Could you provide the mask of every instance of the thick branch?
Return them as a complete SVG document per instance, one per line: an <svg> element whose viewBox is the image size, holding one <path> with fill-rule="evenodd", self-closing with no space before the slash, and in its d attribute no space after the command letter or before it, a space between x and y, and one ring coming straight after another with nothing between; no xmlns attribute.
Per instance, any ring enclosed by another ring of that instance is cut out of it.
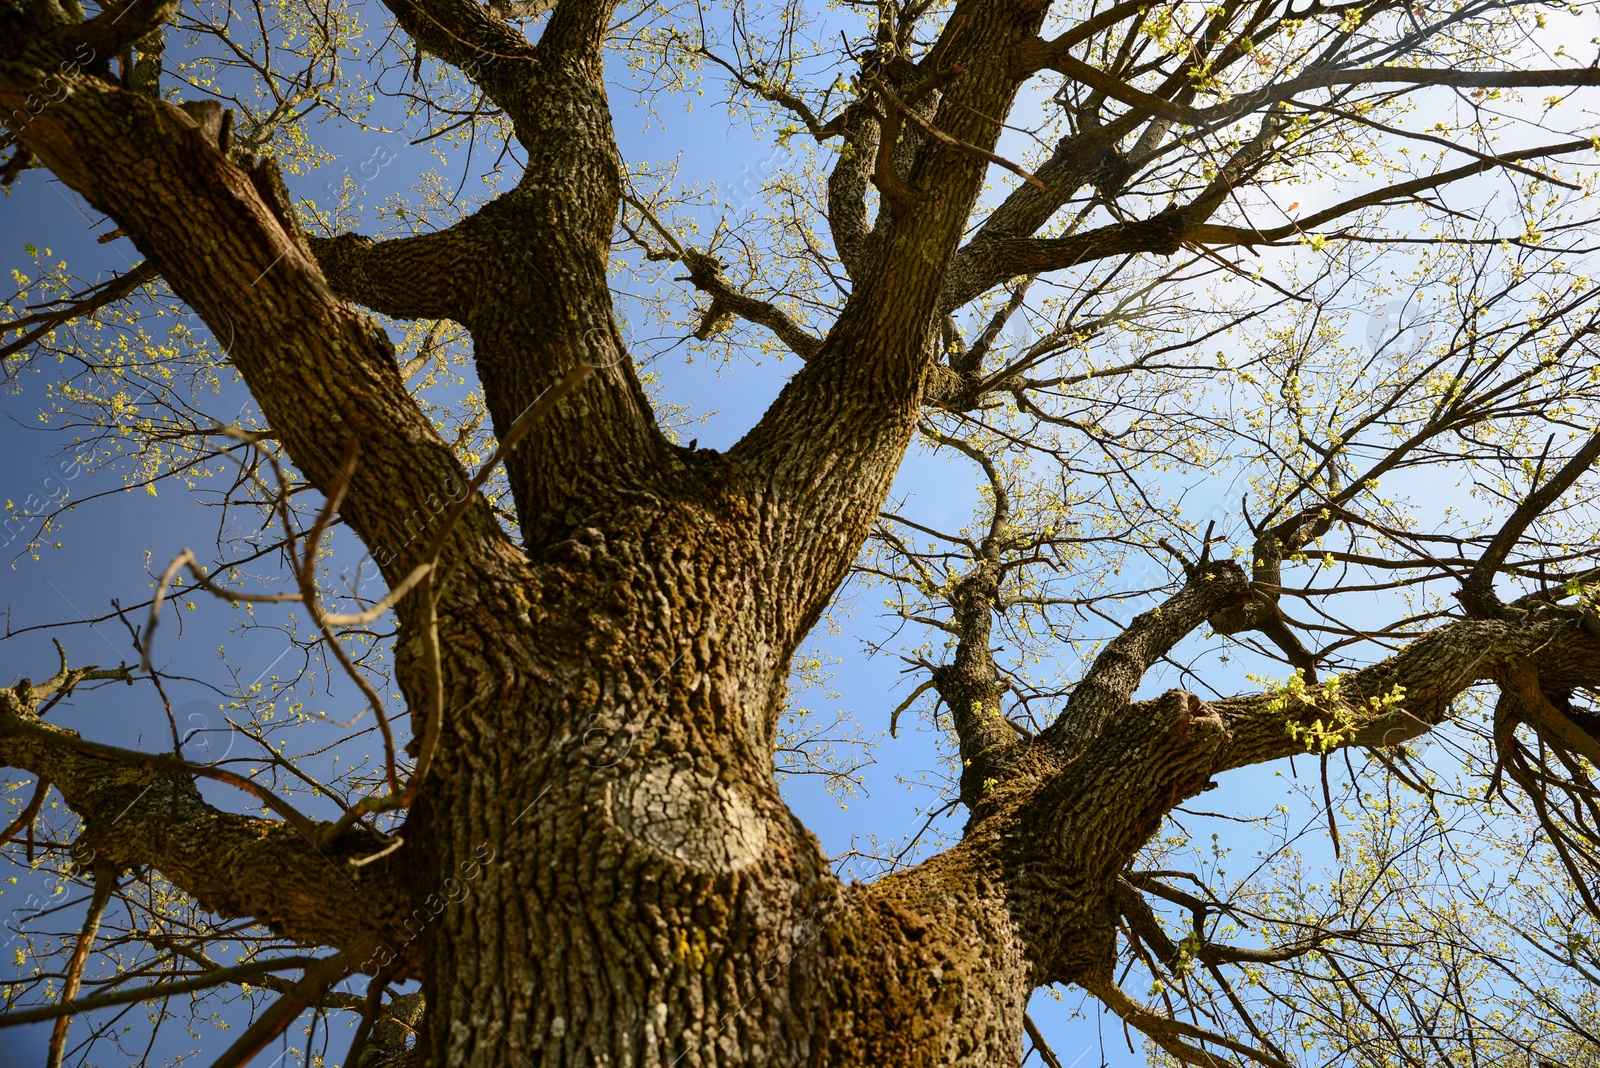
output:
<svg viewBox="0 0 1600 1068"><path fill-rule="evenodd" d="M936 313L949 260L967 223L989 164L969 148L992 154L1002 126L994 116L1007 114L1018 86L1005 59L1011 49L1043 21L1044 6L979 9L948 21L935 48L939 69L962 71L941 95L931 125L962 147L926 137L908 162L906 184L918 192L910 203L881 202L872 271L863 273L825 341L730 457L762 482L782 521L771 528L769 549L786 555L785 588L776 591L785 639L809 627L844 574L881 507L920 412L927 375L935 355ZM895 143L885 131L881 142Z"/></svg>
<svg viewBox="0 0 1600 1068"><path fill-rule="evenodd" d="M98 862L124 869L150 864L208 909L226 917L251 917L294 939L316 944L354 945L382 934L408 907L400 863L394 857L357 869L347 861L378 850L377 837L354 833L324 852L290 824L223 812L203 801L190 776L79 751L75 732L38 721L36 696L20 689L0 690L0 765L25 769L52 782L85 824L84 841Z"/></svg>
<svg viewBox="0 0 1600 1068"><path fill-rule="evenodd" d="M534 19L555 7L555 0L489 0L489 7L497 15L505 19Z"/></svg>
<svg viewBox="0 0 1600 1068"><path fill-rule="evenodd" d="M723 272L721 263L714 256L679 245L676 250L678 257L689 270L689 279L698 289L712 297L712 305L705 315L699 336L703 339L714 333L721 318L730 314L767 328L802 359L809 359L821 345L821 341L807 331L780 308L770 302L749 296L733 284Z"/></svg>
<svg viewBox="0 0 1600 1068"><path fill-rule="evenodd" d="M486 7L466 0L386 0L385 6L393 13L398 24L422 49L461 70L463 74L480 86L489 98L515 118L522 109L529 75L537 60L537 50L525 37Z"/></svg>
<svg viewBox="0 0 1600 1068"><path fill-rule="evenodd" d="M941 303L948 308L958 308L1012 277L1070 268L1113 256L1146 253L1169 255L1177 253L1187 239L1191 221L1182 209L1169 209L1150 218L1056 238L1013 237L998 234L986 236L962 249L959 275L952 271L949 288Z"/></svg>
<svg viewBox="0 0 1600 1068"><path fill-rule="evenodd" d="M82 23L67 27L61 34L69 44L88 48L94 55L107 57L119 53L135 42L158 30L179 6L176 0L124 0L124 3L105 3L98 15ZM42 4L36 6L42 10L48 7Z"/></svg>
<svg viewBox="0 0 1600 1068"><path fill-rule="evenodd" d="M1109 643L1074 689L1061 716L1039 736L1040 743L1058 749L1069 759L1089 745L1126 708L1149 667L1221 608L1250 598L1249 584L1241 568L1231 561L1212 561L1199 564L1183 588L1166 602L1136 617L1123 633Z"/></svg>
<svg viewBox="0 0 1600 1068"><path fill-rule="evenodd" d="M1259 534L1253 546L1251 563L1252 599L1248 604L1232 606L1212 616L1209 621L1216 633L1231 635L1253 630L1261 633L1280 649L1306 681L1316 681L1316 655L1306 648L1290 627L1278 605L1282 578L1282 562L1285 556L1301 552L1308 544L1327 533L1339 513L1333 504L1318 504L1306 508Z"/></svg>
<svg viewBox="0 0 1600 1068"><path fill-rule="evenodd" d="M1115 191L1128 176L1129 162L1115 146L1117 139L1133 125L1120 121L1060 140L1050 157L1034 172L1044 186L1043 190L1027 182L1017 186L994 211L985 218L972 240L959 251L951 267L946 296L940 305L948 310L958 306L956 294L972 291L965 275L986 262L988 242L1002 238L1027 238L1034 234L1084 185L1090 183L1107 192Z"/></svg>
<svg viewBox="0 0 1600 1068"><path fill-rule="evenodd" d="M471 263L479 253L470 225L465 224L437 233L393 240L375 241L363 235L343 234L332 238L308 237L308 244L330 286L339 297L393 317L403 319L464 319L473 296Z"/></svg>
<svg viewBox="0 0 1600 1068"><path fill-rule="evenodd" d="M851 105L842 116L843 142L838 159L829 175L828 184L827 215L835 249L851 277L858 277L862 269L866 243L871 227L867 217L866 197L873 164L878 149L879 121L864 100Z"/></svg>
<svg viewBox="0 0 1600 1068"><path fill-rule="evenodd" d="M981 448L959 438L949 437L925 424L919 429L926 438L961 452L982 468L995 498L988 533L978 545L973 568L954 584L947 596L953 612L952 625L959 639L952 661L933 668L933 681L952 716L961 758L961 799L974 810L984 794L1005 776L1028 749L1021 734L1003 716L1000 701L1007 687L1000 680L990 645L993 619L999 600L1000 563L1011 512L1010 497L997 465Z"/></svg>
<svg viewBox="0 0 1600 1068"><path fill-rule="evenodd" d="M1600 642L1580 625L1574 613L1560 613L1521 622L1471 620L1444 626L1419 638L1403 650L1375 665L1303 690L1232 697L1213 704L1227 724L1232 739L1219 755L1218 772L1319 749L1349 746L1380 747L1400 744L1426 732L1449 717L1453 700L1475 684L1511 677L1512 665L1528 665L1545 688L1556 691L1600 684Z"/></svg>
<svg viewBox="0 0 1600 1068"><path fill-rule="evenodd" d="M40 112L20 131L23 140L60 178L119 223L181 299L197 310L217 337L228 339L228 352L296 465L325 493L339 482L337 459L352 441L360 441L362 455L342 511L346 523L379 555L395 523L418 513L433 514L429 503L464 481L460 465L403 388L387 334L336 298L319 272L247 175L225 158L184 110L115 88L99 78L80 73L58 75L71 89L60 101ZM31 86L57 65L51 56L32 49L0 62L0 105L21 106ZM505 544L487 505L478 503L461 522L462 544L479 548ZM413 541L380 556L387 578L397 582L415 566Z"/></svg>
<svg viewBox="0 0 1600 1068"><path fill-rule="evenodd" d="M394 0L398 19L421 44L466 68L511 118L529 161L517 185L444 234L418 240L418 250L442 244L444 262L428 266L452 275L458 307L447 316L467 327L494 432L502 437L548 388L582 365L594 367L597 376L580 403L561 405L505 463L524 542L535 546L589 522L598 501L620 486L653 490L670 455L614 319L607 275L622 186L622 170L611 125L598 46L610 0L561 0L535 48L501 20L467 0ZM402 261L383 280L386 291L397 294L406 277Z"/></svg>

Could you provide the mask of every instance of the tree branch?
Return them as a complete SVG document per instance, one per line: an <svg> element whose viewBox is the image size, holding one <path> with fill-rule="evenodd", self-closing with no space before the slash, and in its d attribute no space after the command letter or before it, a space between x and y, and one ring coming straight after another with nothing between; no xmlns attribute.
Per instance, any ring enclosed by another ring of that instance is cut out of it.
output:
<svg viewBox="0 0 1600 1068"><path fill-rule="evenodd" d="M827 189L827 216L835 250L848 273L854 278L860 276L871 226L867 218L866 196L879 141L879 120L864 99L851 105L842 115L843 144L840 148L840 155L829 174Z"/></svg>
<svg viewBox="0 0 1600 1068"><path fill-rule="evenodd" d="M148 261L144 261L115 278L91 287L64 307L23 317L0 324L0 334L24 329L23 336L0 347L0 360L22 351L44 335L74 319L91 314L106 306L129 296L143 285L156 280L159 276Z"/></svg>
<svg viewBox="0 0 1600 1068"><path fill-rule="evenodd" d="M731 314L767 328L802 359L809 359L820 348L821 340L808 332L785 312L772 303L748 296L732 284L723 273L720 262L713 257L693 250L684 250L683 261L690 270L689 278L700 290L714 298L696 335L703 340L715 333L715 325L721 315Z"/></svg>
<svg viewBox="0 0 1600 1068"><path fill-rule="evenodd" d="M341 512L346 523L371 547L383 546L396 518L424 511L448 487L464 481L460 465L400 382L391 342L382 330L334 297L316 265L305 255L250 178L226 159L182 110L123 90L85 73L64 73L71 91L21 129L22 139L58 176L126 230L178 296L198 311L217 336L233 338L229 354L298 468L326 494L339 483L338 459L352 440L361 441L363 458ZM490 509L482 502L460 524L471 553L510 553ZM48 58L30 53L0 67L0 105L21 106L33 65ZM413 545L401 545L378 561L389 581L397 583L415 566ZM161 173L160 183L141 176Z"/></svg>
<svg viewBox="0 0 1600 1068"><path fill-rule="evenodd" d="M1466 577L1457 596L1470 615L1476 618L1493 618L1503 615L1503 607L1494 589L1494 578L1528 527L1600 459L1600 432L1596 432L1563 466L1542 485L1529 494L1507 519Z"/></svg>
<svg viewBox="0 0 1600 1068"><path fill-rule="evenodd" d="M768 328L788 347L804 360L815 353L821 342L774 304L748 296L724 275L721 262L710 254L687 247L662 223L645 203L625 191L622 196L669 245L669 253L654 252L629 229L629 233L646 249L647 258L676 260L690 269L688 279L701 291L712 297L712 304L695 335L703 341L719 330L721 320L730 314Z"/></svg>
<svg viewBox="0 0 1600 1068"><path fill-rule="evenodd" d="M274 971L303 968L314 962L316 958L301 956L288 956L219 968L197 975L78 998L66 997L54 1004L0 1014L0 1028L37 1023L69 1015L87 1013L109 1007L163 999L182 994L207 990L218 986L253 980Z"/></svg>
<svg viewBox="0 0 1600 1068"><path fill-rule="evenodd" d="M1221 1034L1161 1014L1132 1000L1118 987L1113 979L1108 975L1086 985L1089 990L1126 1023L1147 1035L1167 1052L1182 1062L1209 1067L1217 1065L1217 1057L1202 1048L1191 1044L1190 1040L1219 1046L1246 1057L1268 1068L1290 1068L1287 1062L1274 1055Z"/></svg>
<svg viewBox="0 0 1600 1068"><path fill-rule="evenodd" d="M68 966L61 993L63 1002L70 1002L76 995L81 983L83 970L98 934L100 924L117 882L116 868L105 865L97 865L92 869L93 891L85 919ZM56 1018L47 1055L46 1068L60 1068L66 1052L66 1040L70 1024L70 1015L61 1015Z"/></svg>
<svg viewBox="0 0 1600 1068"><path fill-rule="evenodd" d="M481 249L471 219L451 228L427 235L379 241L352 232L328 238L307 235L307 244L332 289L341 298L398 319L467 319L474 294L468 265Z"/></svg>
<svg viewBox="0 0 1600 1068"><path fill-rule="evenodd" d="M1600 685L1600 642L1579 624L1576 612L1552 612L1541 617L1522 621L1470 620L1443 626L1417 639L1401 651L1372 666L1304 689L1237 696L1212 703L1230 731L1230 740L1219 755L1218 772L1323 748L1394 746L1425 733L1448 718L1453 700L1472 686L1505 678L1514 663L1525 661L1548 690Z"/></svg>
<svg viewBox="0 0 1600 1068"><path fill-rule="evenodd" d="M1401 84L1419 88L1437 86L1460 88L1531 88L1600 85L1600 68L1566 68L1524 71L1475 71L1406 67L1374 67L1309 72L1291 79L1242 93L1210 108L1195 108L1137 89L1118 77L1076 58L1070 51L1078 42L1066 36L1051 42L1036 41L1021 52L1021 63L1028 70L1051 69L1150 115L1196 128L1232 122L1261 108L1285 102L1306 91L1349 85Z"/></svg>
<svg viewBox="0 0 1600 1068"><path fill-rule="evenodd" d="M1210 616L1227 605L1249 600L1249 585L1242 569L1231 561L1201 561L1181 590L1162 604L1138 616L1101 652L1071 695L1061 715L1039 737L1039 743L1057 750L1069 758L1085 749L1125 709L1148 669Z"/></svg>
<svg viewBox="0 0 1600 1068"><path fill-rule="evenodd" d="M353 971L365 946L341 951L333 956L320 959L307 966L303 978L261 1014L213 1064L211 1068L243 1068L261 1049L288 1029L295 1019L329 987Z"/></svg>
<svg viewBox="0 0 1600 1068"><path fill-rule="evenodd" d="M729 458L746 470L782 519L770 528L770 549L787 553L783 587L773 591L785 643L811 625L847 569L881 507L919 415L928 371L936 355L937 308L949 261L965 227L989 166L987 159L924 137L920 150L908 138L908 174L918 189L915 203L898 203L886 192L873 241L874 270L861 277L823 343L788 384L757 425L730 451ZM963 144L992 154L1002 126L993 116L1006 114L1018 88L1005 59L1015 43L1043 23L1043 5L997 9L982 18L961 13L944 24L930 66L963 72L939 98L931 126ZM878 159L898 142L887 127L879 134ZM885 119L891 126L904 112L897 107Z"/></svg>
<svg viewBox="0 0 1600 1068"><path fill-rule="evenodd" d="M400 864L375 865L357 872L345 862L374 849L374 835L351 835L337 848L322 849L292 825L223 812L204 802L187 770L177 758L132 753L133 760L119 760L114 750L82 741L75 732L37 720L39 697L30 687L0 688L0 765L24 769L50 781L85 824L84 838L98 861L119 868L151 864L208 909L228 917L253 917L290 937L315 944L350 945L381 933L407 909Z"/></svg>
<svg viewBox="0 0 1600 1068"><path fill-rule="evenodd" d="M971 243L962 250L960 274L951 273L951 286L943 301L947 307L958 307L1012 277L1071 268L1112 256L1145 253L1172 255L1185 245L1253 247L1300 239L1328 223L1366 208L1414 198L1419 194L1523 160L1570 154L1593 149L1589 140L1575 140L1547 146L1510 151L1440 173L1392 185L1353 198L1294 222L1266 229L1210 223L1204 221L1221 202L1226 189L1216 184L1192 204L1167 209L1150 218L1056 238L993 236Z"/></svg>
<svg viewBox="0 0 1600 1068"><path fill-rule="evenodd" d="M135 42L160 29L178 7L177 0L123 0L123 3L104 3L99 14L84 22L67 26L61 33L67 44L86 47L97 57L109 57L121 52Z"/></svg>
<svg viewBox="0 0 1600 1068"><path fill-rule="evenodd" d="M1259 229L1196 222L1183 233L1182 240L1209 245L1269 245L1289 239L1297 240L1303 235L1363 208L1377 206L1404 199L1413 199L1416 195L1523 160L1571 154L1594 149L1592 140L1574 140L1551 145L1515 150L1436 174L1392 185L1355 197L1309 216L1281 226Z"/></svg>
<svg viewBox="0 0 1600 1068"><path fill-rule="evenodd" d="M526 110L527 81L539 58L536 46L487 7L465 0L385 0L385 6L391 11L400 27L425 51L454 66L483 89L486 95L515 119Z"/></svg>

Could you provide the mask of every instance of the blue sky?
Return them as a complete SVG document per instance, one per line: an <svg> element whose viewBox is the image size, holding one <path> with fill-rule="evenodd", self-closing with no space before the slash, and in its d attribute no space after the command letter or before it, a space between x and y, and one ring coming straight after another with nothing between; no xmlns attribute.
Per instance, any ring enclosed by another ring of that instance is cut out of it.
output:
<svg viewBox="0 0 1600 1068"><path fill-rule="evenodd" d="M0 585L10 630L107 614L112 598L131 605L145 601L153 583L146 566L160 567L183 547L210 545L216 517L176 487L164 487L156 498L138 490L119 492L116 475L102 470L59 481L61 455L71 453L71 437L41 425L43 375L26 374L0 397L0 498L18 501L65 490L70 502L108 493L69 514L58 536L62 548L45 548L39 560L11 558L23 540L5 546ZM939 763L931 733L901 729L899 739L878 748L868 791L839 803L812 777L789 778L785 796L832 853L843 853L864 829L892 838L918 826L917 809L932 798L926 787L909 792L897 779L913 780ZM0 264L28 272L34 266L22 247L30 242L90 280L126 269L141 259L128 241L95 242L111 225L45 171L26 173L0 205ZM718 363L668 356L652 366L663 375L666 396L709 417L690 432L705 447L727 447L758 419L796 365L773 360ZM227 634L230 615L215 604L199 603L194 612L167 612L156 653L171 674L216 680L221 668L216 647L226 641L229 662L246 684L292 674L298 655L287 640L269 630ZM644 133L645 115L626 110L624 96L614 117L625 158L656 158L675 151L685 162L685 180L739 185L771 150L743 136L720 109L708 107L673 125L673 134ZM821 649L839 660L831 684L839 699L816 693L808 704L824 714L842 708L859 716L869 734L886 730L889 711L909 690L896 659L861 655L861 638L882 640L890 621L875 618L871 593L853 596L858 608L843 633L822 639ZM169 729L156 695L146 687L113 687L76 700L57 715L95 740L150 749L166 747ZM0 642L0 677L46 676L56 660L49 636L60 636L74 661L111 665L134 658L123 625L115 619L89 627L35 632ZM950 472L947 460L913 449L895 491L919 495L919 512L959 526L971 517L975 471ZM174 686L174 703L181 729L221 727L216 698L198 686ZM5 1063L43 1063L47 1026L0 1031ZM397 145L398 137L344 129L326 139L344 162L370 160L373 144ZM1067 1026L1060 1008L1044 1008L1037 1017L1069 1063L1089 1039L1082 1026ZM403 189L426 159L407 167L412 148L363 190L369 204ZM196 1042L173 1027L152 1058L195 1048ZM26 879L0 896L0 912L22 907L31 887ZM1107 1044L1109 1063L1139 1063L1119 1041ZM214 1055L228 1039L219 1032L205 1031L204 1051ZM339 715L356 712L360 703L346 686L335 688L350 703ZM207 788L217 803L236 804L238 798ZM960 826L957 815L943 822L953 832ZM202 733L192 745L220 737Z"/></svg>
<svg viewBox="0 0 1600 1068"><path fill-rule="evenodd" d="M149 596L150 575L185 546L210 546L217 520L213 511L173 486L153 497L141 491L120 492L113 472L88 472L65 482L48 482L71 438L39 427L46 375L25 375L0 397L0 500L60 493L87 504L67 518L58 549L46 549L41 560L10 560L20 543L0 549L0 582L10 630L107 613L113 598L134 605ZM866 792L841 803L812 778L789 779L785 795L832 853L841 853L866 829L890 838L914 830L931 794L905 786L939 765L935 739L928 731L902 729L899 739L879 745ZM774 148L706 99L690 113L654 123L626 93L613 98L614 120L623 157L629 161L680 159L680 180L738 189L772 157ZM127 240L96 243L112 227L44 171L25 174L0 206L0 264L26 271L33 267L22 247L32 242L89 280L130 267L139 257ZM773 360L688 361L671 351L655 363L667 400L689 406L706 420L688 432L707 448L726 448L760 417L796 363ZM241 633L229 632L236 617L217 604L202 601L193 611L169 609L156 653L172 674L214 680L222 677L218 646L225 643L235 679L247 686L294 674L300 654L270 625ZM838 662L830 687L839 694L807 693L806 704L822 713L849 711L870 734L886 730L889 712L910 689L897 658L863 656L862 642L883 640L889 627L872 592L854 591L854 608L838 634L818 634L816 645ZM151 690L109 687L75 700L58 717L96 740L155 749L167 745L167 718ZM425 147L407 146L403 136L328 124L315 133L352 171L393 151L395 160L373 170L361 193L369 218L387 196L403 194L420 169L435 162ZM74 661L107 665L133 659L123 624L114 619L87 628L26 634L0 643L0 677L47 676L55 662L49 634L61 637ZM970 466L913 448L894 491L916 497L918 514L958 528L971 517L976 473ZM1041 1000L1034 1014L1066 1064L1101 1064L1117 1065L1145 1063L1127 1050L1120 1026L1069 1020L1065 1007ZM1218 806L1248 802L1259 812L1284 790L1272 768L1231 775L1227 789L1207 796ZM174 685L176 717L185 730L220 726L216 698L198 684ZM46 1028L0 1031L0 1049L9 1064L42 1061ZM325 707L335 719L356 714L360 702L348 684L336 679ZM312 174L289 183L301 195L317 196L328 175ZM1223 488L1205 485L1190 505L1205 510L1220 504ZM0 913L31 891L27 878L0 896ZM152 1061L196 1045L183 1037L164 1040ZM205 1031L207 1053L218 1052L227 1039ZM218 803L237 804L237 798L207 786ZM449 178L461 178L454 159L441 168ZM191 743L202 748L218 736L201 733ZM335 737L339 728L320 723L312 729ZM1149 585L1130 574L1129 586ZM955 832L960 815L945 824Z"/></svg>

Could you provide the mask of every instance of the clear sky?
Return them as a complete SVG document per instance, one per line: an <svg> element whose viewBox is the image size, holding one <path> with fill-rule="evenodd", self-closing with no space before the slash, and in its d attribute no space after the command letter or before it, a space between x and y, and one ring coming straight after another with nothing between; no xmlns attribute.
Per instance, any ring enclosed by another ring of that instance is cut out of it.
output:
<svg viewBox="0 0 1600 1068"><path fill-rule="evenodd" d="M156 573L183 547L211 545L218 515L175 486L126 490L111 471L85 472L62 482L60 461L72 455L72 434L40 422L48 373L23 375L0 395L0 498L21 502L31 495L65 492L67 502L81 502L37 561L17 554L23 538L0 548L0 589L10 630L108 614L114 599L130 606L147 600ZM922 782L940 763L931 731L903 729L898 739L877 747L867 792L843 799L831 797L815 777L791 777L784 788L791 803L832 854L846 853L860 834L875 833L890 841L914 831L933 793L901 784ZM31 243L85 279L98 280L131 267L141 258L127 239L96 243L113 225L45 171L24 174L0 205L0 265L30 273L34 265L23 247ZM685 180L746 189L773 150L730 122L724 110L710 105L672 121L670 137L618 93L613 115L625 160L679 157ZM705 420L682 432L710 449L727 447L758 419L797 364L767 358L720 365L671 352L650 364L661 375L668 400L689 406ZM293 675L303 664L292 643L271 628L228 634L233 615L203 599L192 612L169 612L156 641L170 674L227 684L218 646L227 643L229 671L247 686ZM841 710L858 717L868 737L886 731L889 712L909 690L897 658L863 656L862 639L883 641L894 621L879 617L872 592L850 596L856 608L839 634L818 634L818 648L838 661L827 692L810 692L804 704L825 716ZM169 742L166 716L153 690L118 686L77 700L55 715L95 740L159 750ZM60 637L73 660L109 665L135 660L123 624L115 618L88 627L34 632L0 642L0 677L48 675L56 662L49 636ZM976 474L914 448L894 492L918 496L918 514L957 529L971 518ZM398 135L371 133L332 123L319 132L353 172L384 146L399 153L361 192L368 207L404 190L420 169L434 162ZM178 686L172 699L181 730L197 733L187 747L227 745L217 698L200 685ZM0 1060L7 1064L42 1063L49 1028L0 1029ZM1044 1008L1037 1017L1068 1062L1087 1046L1083 1027L1067 1025L1060 1009ZM180 1028L170 1027L151 1056L152 1064L197 1046ZM0 884L0 912L29 909L27 880L14 887ZM359 696L337 683L329 713L342 719L360 710ZM1137 1063L1118 1038L1106 1046L1109 1064ZM228 1038L203 1028L203 1055L220 1052ZM290 181L296 192L316 196L320 175ZM238 798L206 787L215 803L238 805ZM959 833L958 813L941 821L948 833ZM1099 1063L1097 1050L1078 1064ZM142 609L128 618L142 625Z"/></svg>
<svg viewBox="0 0 1600 1068"><path fill-rule="evenodd" d="M215 509L174 485L124 491L114 471L87 471L63 482L58 464L71 449L71 433L40 424L49 374L27 374L8 384L0 399L0 499L21 501L39 493L81 503L37 561L18 556L21 539L0 546L0 590L10 630L105 615L115 602L142 604L157 572L182 548L211 546L219 518ZM877 746L865 793L842 799L828 795L816 778L791 778L784 787L789 801L834 855L843 854L867 831L891 839L914 831L934 794L918 784L943 772L933 733L902 728L898 739ZM774 141L753 136L708 94L691 113L653 122L630 94L614 95L613 116L623 156L631 162L677 158L682 182L744 190L776 153ZM96 241L113 227L43 170L24 174L0 205L0 265L30 273L33 264L23 247L31 243L91 281L132 266L140 258L127 240ZM292 676L305 665L302 655L273 625L272 611L257 613L263 625L240 632L237 615L208 600L191 610L172 608L159 634L157 657L172 675L249 687ZM665 398L704 420L681 431L707 448L726 448L757 420L796 363L756 357L724 364L687 360L673 337L649 340ZM864 656L862 643L884 641L893 630L874 592L855 590L836 634L820 628L814 645L838 664L827 689L801 694L804 704L825 716L843 710L871 737L887 730L889 713L910 689L896 656ZM386 197L404 194L421 169L436 162L425 146L411 146L405 133L377 133L329 122L315 133L362 181L360 194L369 221ZM167 718L154 692L143 686L104 688L52 714L97 740L158 750L168 744ZM73 660L110 665L134 659L124 624L113 617L89 627L31 632L0 642L0 679L47 676L56 664L49 636L61 638ZM971 519L977 474L969 465L912 449L895 489L895 497L913 496L918 515L957 529ZM1143 1055L1130 1054L1119 1026L1069 1020L1070 995L1064 1005L1036 1003L1035 1017L1069 1066L1143 1064ZM185 751L218 758L224 738L217 697L198 683L177 683L173 703L181 729L198 730ZM1268 795L1288 795L1274 768L1236 774L1214 798L1264 811ZM0 1030L0 1063L42 1063L47 1028ZM348 683L336 678L321 705L334 720L356 715L361 702ZM174 1027L149 1059L156 1064L197 1044ZM0 912L26 911L31 887L26 878L0 895ZM290 177L295 193L316 198L328 175ZM1198 488L1192 505L1204 511L1220 504L1225 485ZM203 1028L205 1053L218 1053L228 1039ZM1130 589L1150 585L1155 563L1143 562L1147 574L1129 573ZM460 180L462 161L454 155L438 166L447 177ZM220 405L249 403L238 387L228 387ZM205 792L219 803L238 805L238 798L208 786ZM960 814L945 819L945 831L958 834ZM1191 830L1208 835L1211 824L1197 817ZM340 559L356 560L355 547L343 544ZM344 728L319 723L331 740ZM3 933L8 959L16 936ZM1242 679L1211 679L1220 688Z"/></svg>

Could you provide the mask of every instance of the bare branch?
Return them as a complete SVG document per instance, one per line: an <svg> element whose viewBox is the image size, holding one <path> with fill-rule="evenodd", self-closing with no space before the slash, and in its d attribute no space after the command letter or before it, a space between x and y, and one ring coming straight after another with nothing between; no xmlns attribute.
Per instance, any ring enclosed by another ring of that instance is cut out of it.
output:
<svg viewBox="0 0 1600 1068"><path fill-rule="evenodd" d="M1241 568L1229 560L1198 564L1183 589L1160 605L1136 617L1120 635L1107 644L1074 690L1059 718L1039 736L1040 743L1068 754L1081 752L1128 704L1148 669L1218 609L1249 598L1249 585Z"/></svg>
<svg viewBox="0 0 1600 1068"><path fill-rule="evenodd" d="M1495 577L1529 526L1552 505L1584 474L1600 459L1600 432L1596 432L1550 479L1530 493L1505 521L1478 561L1468 573L1457 596L1470 615L1476 618L1493 618L1502 614L1503 609L1493 587Z"/></svg>
<svg viewBox="0 0 1600 1068"><path fill-rule="evenodd" d="M64 998L56 1004L0 1014L0 1028L36 1023L76 1014L86 1014L100 1009L148 1001L155 1001L183 994L211 989L219 986L253 980L274 971L304 968L318 959L306 956L287 956L217 968L197 975L78 998Z"/></svg>

